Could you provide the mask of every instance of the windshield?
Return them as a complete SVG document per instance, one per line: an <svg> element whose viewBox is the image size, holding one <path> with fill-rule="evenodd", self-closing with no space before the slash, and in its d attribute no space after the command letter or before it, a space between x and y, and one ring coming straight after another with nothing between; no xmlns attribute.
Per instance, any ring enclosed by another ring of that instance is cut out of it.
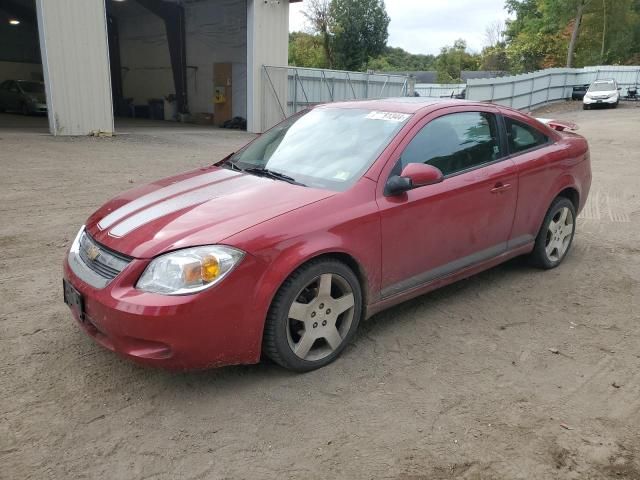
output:
<svg viewBox="0 0 640 480"><path fill-rule="evenodd" d="M297 182L307 186L342 191L354 184L371 165L410 117L406 114L358 109L350 109L326 107L314 109L301 115L293 116L258 138L231 158L230 162L243 169L252 168L263 168L289 176Z"/></svg>
<svg viewBox="0 0 640 480"><path fill-rule="evenodd" d="M601 83L594 83L590 86L589 91L592 92L598 92L611 91L616 90L616 88L613 82L605 82Z"/></svg>
<svg viewBox="0 0 640 480"><path fill-rule="evenodd" d="M26 93L44 93L44 84L39 82L19 81L18 83L21 89Z"/></svg>

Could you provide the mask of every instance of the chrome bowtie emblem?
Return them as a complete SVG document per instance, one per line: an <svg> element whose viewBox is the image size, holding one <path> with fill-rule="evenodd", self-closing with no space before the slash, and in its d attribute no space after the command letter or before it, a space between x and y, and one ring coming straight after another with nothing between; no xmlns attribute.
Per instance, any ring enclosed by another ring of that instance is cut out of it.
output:
<svg viewBox="0 0 640 480"><path fill-rule="evenodd" d="M89 259L92 261L96 260L100 254L100 252L99 248L94 245L91 245L86 248L86 253Z"/></svg>

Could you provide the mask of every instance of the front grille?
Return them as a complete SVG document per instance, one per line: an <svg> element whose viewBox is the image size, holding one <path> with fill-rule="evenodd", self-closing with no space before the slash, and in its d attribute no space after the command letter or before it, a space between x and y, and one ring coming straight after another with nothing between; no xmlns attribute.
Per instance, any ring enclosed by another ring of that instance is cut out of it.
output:
<svg viewBox="0 0 640 480"><path fill-rule="evenodd" d="M85 232L83 232L80 239L78 253L80 258L86 266L94 272L107 280L111 280L117 276L130 262L131 258L113 251L97 243Z"/></svg>

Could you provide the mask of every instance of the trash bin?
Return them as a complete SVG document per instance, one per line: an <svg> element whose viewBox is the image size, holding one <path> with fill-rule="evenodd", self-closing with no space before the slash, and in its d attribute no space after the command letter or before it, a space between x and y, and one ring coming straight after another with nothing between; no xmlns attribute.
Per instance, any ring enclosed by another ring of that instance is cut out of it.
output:
<svg viewBox="0 0 640 480"><path fill-rule="evenodd" d="M157 120L164 120L164 99L148 99L149 113L149 118Z"/></svg>

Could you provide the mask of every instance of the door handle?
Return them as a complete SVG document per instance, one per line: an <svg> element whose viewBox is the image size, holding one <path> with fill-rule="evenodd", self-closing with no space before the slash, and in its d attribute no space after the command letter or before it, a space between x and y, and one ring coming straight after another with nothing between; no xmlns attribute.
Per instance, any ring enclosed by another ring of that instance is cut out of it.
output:
<svg viewBox="0 0 640 480"><path fill-rule="evenodd" d="M506 184L501 183L503 182L499 182L495 184L495 186L491 189L491 193L502 193L510 189L511 188L511 184L506 183Z"/></svg>

